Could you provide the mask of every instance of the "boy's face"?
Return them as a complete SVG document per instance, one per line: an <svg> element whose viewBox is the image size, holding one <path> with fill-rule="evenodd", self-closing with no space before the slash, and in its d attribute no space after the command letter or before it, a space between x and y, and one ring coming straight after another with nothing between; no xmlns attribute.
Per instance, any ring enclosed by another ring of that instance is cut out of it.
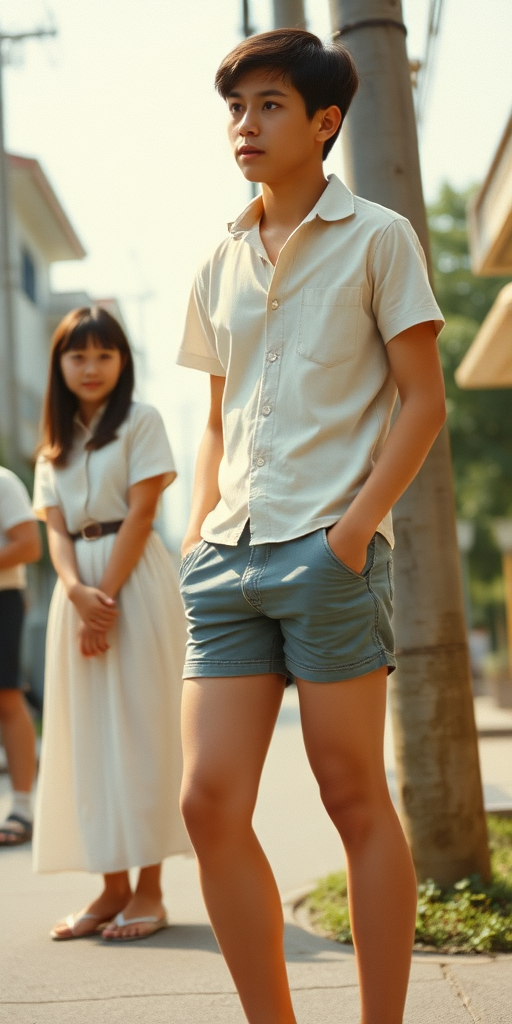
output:
<svg viewBox="0 0 512 1024"><path fill-rule="evenodd" d="M237 163L247 180L271 184L283 179L303 167L321 165L323 144L337 129L341 116L337 107L317 111L311 120L307 116L304 100L293 86L267 72L258 71L249 73L240 78L226 99L229 112L228 134Z"/></svg>

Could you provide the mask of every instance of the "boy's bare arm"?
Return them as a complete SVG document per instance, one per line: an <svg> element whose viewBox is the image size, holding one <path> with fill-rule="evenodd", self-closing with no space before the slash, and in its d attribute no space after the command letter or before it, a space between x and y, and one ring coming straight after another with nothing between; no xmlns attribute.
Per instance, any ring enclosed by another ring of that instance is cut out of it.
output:
<svg viewBox="0 0 512 1024"><path fill-rule="evenodd" d="M225 378L211 375L210 380L211 396L209 417L199 450L196 465L190 519L182 546L182 555L187 554L201 539L201 526L206 516L218 503L220 496L218 481L219 466L224 453L222 422L222 403L224 391Z"/></svg>
<svg viewBox="0 0 512 1024"><path fill-rule="evenodd" d="M0 551L0 570L6 570L21 564L25 564L38 561L41 556L41 544L37 524L32 520L28 520L12 527L5 531L9 541Z"/></svg>
<svg viewBox="0 0 512 1024"><path fill-rule="evenodd" d="M376 466L347 511L329 531L329 543L336 555L351 568L358 572L362 571L366 560L367 546L381 521L400 497L417 474L446 418L444 385L433 322L427 322L412 327L399 334L388 343L387 350L392 373L396 381L401 403L400 411L384 445Z"/></svg>

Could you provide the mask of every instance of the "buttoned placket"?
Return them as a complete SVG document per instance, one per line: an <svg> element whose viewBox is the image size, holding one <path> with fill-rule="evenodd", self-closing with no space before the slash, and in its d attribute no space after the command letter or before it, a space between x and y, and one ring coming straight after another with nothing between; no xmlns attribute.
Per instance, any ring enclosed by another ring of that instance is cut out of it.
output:
<svg viewBox="0 0 512 1024"><path fill-rule="evenodd" d="M265 325L265 340L262 370L252 448L248 503L251 532L254 524L256 536L262 531L266 533L272 531L267 499L272 457L272 446L275 424L275 411L278 394L284 339L285 294L285 282L293 261L297 243L294 232L280 252L272 273L267 294ZM245 240L252 245L266 263L271 267L270 261L261 241L258 225ZM266 521L262 522L263 514Z"/></svg>
<svg viewBox="0 0 512 1024"><path fill-rule="evenodd" d="M81 430L83 436L83 440L79 456L80 466L83 471L85 483L84 494L85 492L84 505L84 519L80 529L94 521L88 513L88 508L90 496L89 464L92 451L84 447L92 436L95 428L104 411L104 405L97 412L87 427L77 414L75 417L75 422Z"/></svg>

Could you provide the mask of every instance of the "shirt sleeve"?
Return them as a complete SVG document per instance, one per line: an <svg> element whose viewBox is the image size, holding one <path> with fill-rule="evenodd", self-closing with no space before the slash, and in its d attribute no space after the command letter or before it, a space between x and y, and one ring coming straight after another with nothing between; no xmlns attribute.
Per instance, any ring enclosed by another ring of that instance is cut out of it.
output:
<svg viewBox="0 0 512 1024"><path fill-rule="evenodd" d="M33 505L33 510L37 518L43 521L46 521L46 508L60 506L56 488L55 472L53 464L42 455L39 455L37 460L35 470Z"/></svg>
<svg viewBox="0 0 512 1024"><path fill-rule="evenodd" d="M191 292L186 319L183 339L177 357L177 363L184 366L205 371L212 375L225 376L226 371L219 359L216 343L215 335L208 311L208 291L205 278L209 275L209 267L205 266L197 275Z"/></svg>
<svg viewBox="0 0 512 1024"><path fill-rule="evenodd" d="M34 521L35 517L32 511L30 499L27 489L20 479L13 473L0 477L0 527L4 533L15 526L28 521Z"/></svg>
<svg viewBox="0 0 512 1024"><path fill-rule="evenodd" d="M134 424L130 439L128 478L128 487L143 480L158 476L163 476L162 491L171 484L177 475L170 445L162 418L157 409L149 405L137 404L135 407Z"/></svg>
<svg viewBox="0 0 512 1024"><path fill-rule="evenodd" d="M436 334L440 333L444 324L444 318L434 297L428 277L425 255L416 234L408 221L404 219L395 219L385 229L377 243L373 261L373 294L372 307L379 330L385 343L409 327L428 321L434 321Z"/></svg>

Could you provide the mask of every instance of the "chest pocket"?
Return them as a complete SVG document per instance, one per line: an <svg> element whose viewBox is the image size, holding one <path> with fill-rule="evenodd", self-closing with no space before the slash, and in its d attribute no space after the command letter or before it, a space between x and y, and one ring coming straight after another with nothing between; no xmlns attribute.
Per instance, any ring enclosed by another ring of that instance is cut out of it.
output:
<svg viewBox="0 0 512 1024"><path fill-rule="evenodd" d="M329 287L303 289L302 296L297 352L304 358L325 367L333 367L353 358L356 349L362 297L362 287Z"/></svg>

